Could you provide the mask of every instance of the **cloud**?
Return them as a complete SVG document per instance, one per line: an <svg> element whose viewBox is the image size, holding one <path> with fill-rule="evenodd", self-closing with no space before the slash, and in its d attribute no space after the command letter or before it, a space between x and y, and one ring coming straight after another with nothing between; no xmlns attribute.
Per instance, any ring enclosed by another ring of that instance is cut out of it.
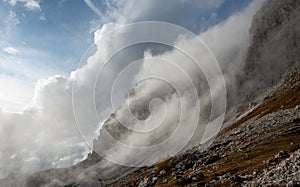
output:
<svg viewBox="0 0 300 187"><path fill-rule="evenodd" d="M34 0L27 0L25 4L25 7L30 10L41 10L41 8L38 2Z"/></svg>
<svg viewBox="0 0 300 187"><path fill-rule="evenodd" d="M41 9L39 2L35 0L4 0L7 1L11 6L15 6L16 4L20 4L26 8L28 10L36 10L40 11Z"/></svg>
<svg viewBox="0 0 300 187"><path fill-rule="evenodd" d="M10 112L22 112L27 104L29 103L32 97L31 93L33 93L32 87L33 87L31 84L26 81L18 79L16 77L3 74L0 74L0 89L2 90L0 94L0 107L3 106L8 106L3 110Z"/></svg>
<svg viewBox="0 0 300 187"><path fill-rule="evenodd" d="M40 80L35 87L35 94L31 104L23 111L17 114L0 111L0 119L1 123L0 130L1 137L0 142L7 143L1 149L2 158L0 164L1 171L0 176L1 178L23 173L29 173L43 169L58 167L63 167L74 164L83 158L89 149L83 144L74 122L71 101L71 88L66 88L67 83L65 78L61 76L55 76L44 80Z"/></svg>
<svg viewBox="0 0 300 187"><path fill-rule="evenodd" d="M174 97L175 93L168 86L159 81L146 81L140 83L135 90L133 96L119 108L116 114L117 118L112 116L108 123L112 126L110 132L115 133L115 137L121 136L120 140L127 145L140 146L146 146L158 140L165 139L177 123L176 120L183 110L191 114L197 106L189 101L191 94L183 94L179 98ZM243 58L246 52L249 42L249 30L253 16L260 7L263 1L258 0L252 2L244 11L233 15L228 19L204 32L200 32L198 35L210 48L218 60L224 75L228 88L232 88L235 83L235 75L240 71L243 66ZM202 89L207 89L203 82L205 81L195 66L192 65L180 51L176 50L168 51L161 54L151 54L151 46L150 53L145 54L147 58L151 57L155 59L150 61L145 58L136 76L132 82L136 82L140 80L144 77L158 77L163 80L167 80L173 85L178 85L179 90L184 90L189 93L188 80L177 70L169 64L158 59L166 59L182 69L195 83L197 90L202 93L200 97L202 111L206 112L205 106L209 108L208 104L210 99ZM156 161L169 151L162 148L160 152L152 152L138 153L140 157L137 159L137 151L128 151L118 144L113 145L111 140L104 133L94 144L97 151L106 153L108 158L119 163L130 163L134 162L139 163L147 162L149 158ZM131 117L130 113L135 110L138 111L136 117L145 115L144 111L145 107L148 108L149 100L156 97L160 98L164 98L165 105L157 106L151 111L151 118L158 119L164 107L169 106L167 116L162 123L160 128L155 131L148 134L132 132L128 132L119 127L118 120L123 124L129 124L134 127L142 126L142 123L138 122ZM198 56L201 60L201 66L210 69L216 85L221 84L218 80L220 75L216 74L212 66L213 62L208 52L197 45L197 39L180 37L174 40L178 48L184 49L190 56ZM206 128L205 119L205 115L200 121L200 126L192 141L196 141L200 142L202 137L208 138L210 135L204 136L203 128ZM118 28L119 25L107 24L95 33L95 40L103 38L107 30L114 30L110 27ZM94 61L101 62L101 57L106 56L99 50L95 55L89 59L88 65L92 65ZM191 125L190 119L183 116L182 122L186 128L179 131L183 132L188 132ZM136 35L125 34L121 34L120 38L113 38L120 42L125 42ZM176 110L174 103L178 102L178 98L182 103L189 103L187 108L181 108L182 110ZM110 75L120 71L115 65L113 69L106 68ZM183 133L175 138L174 142L182 140L188 133ZM231 97L235 97L235 89L229 89L228 94ZM99 49L111 49L100 42L98 45ZM127 103L135 103L133 108L128 109ZM215 94L219 94L220 90L216 89L210 91ZM105 83L101 82L97 87L101 85L105 87ZM95 97L105 97L102 93ZM170 146L170 151L177 146ZM156 31L160 29L151 28ZM211 131L218 131L216 128ZM123 58L122 63L126 63ZM211 132L210 136L215 135ZM137 105L141 105L140 109ZM123 81L120 85L124 84ZM167 96L170 96L169 100Z"/></svg>
<svg viewBox="0 0 300 187"><path fill-rule="evenodd" d="M87 5L87 6L91 8L94 13L95 13L100 17L102 17L103 16L99 9L95 6L91 0L84 0L84 1Z"/></svg>
<svg viewBox="0 0 300 187"><path fill-rule="evenodd" d="M39 18L39 20L43 21L47 21L46 17L43 15L42 14Z"/></svg>
<svg viewBox="0 0 300 187"><path fill-rule="evenodd" d="M141 1L137 0L127 1L114 1L106 1L108 9L104 17L105 23L101 28L94 33L95 51L91 56L85 58L86 62L68 77L57 75L39 81L35 86L34 97L31 102L23 112L17 114L0 111L0 140L2 156L0 162L0 178L14 176L18 174L56 167L63 167L74 164L85 157L89 149L78 132L73 114L72 103L76 108L76 124L81 124L80 129L86 139L91 145L98 132L99 124L103 122L99 120L93 106L96 104L96 108L103 108L108 116L112 111L109 107L109 100L103 102L94 98L105 98L103 88L108 88L112 85L111 78L118 74L122 68L137 59L143 59L145 51L156 47L151 46L134 46L129 49L125 49L112 60L113 64L106 69L107 81L98 85L98 89L94 96L95 81L99 70L108 59L111 52L115 51L116 47L126 43L137 36L129 33L124 33L117 38L108 39L100 44L96 42L113 29L119 28L122 24L146 20L164 21L179 24L199 31L201 17L208 12L210 17L212 11L218 10L224 0L202 1L168 1L163 7L161 1L157 0ZM243 12L232 16L226 21L203 32L196 32L212 49L221 64L222 69L231 77L239 66L235 67L234 63L239 63L248 45L248 30L253 15L259 7L262 1L256 0ZM164 69L157 71L162 68L159 64L151 66L143 62L139 69L137 69L125 79L134 80L137 75L146 75L152 72L161 72L166 76L170 75L176 82L179 78ZM178 57L177 53L163 47L158 54L163 58L167 57L184 66ZM10 0L9 2L13 7L19 2L27 8L31 7L36 10L40 10L38 1ZM195 53L199 52L193 48L193 40L186 40L175 36L171 39L183 47L187 45ZM159 84L150 84L149 89L154 92L161 88ZM171 109L176 103L171 95L167 104ZM120 99L119 104L124 103L124 90L118 95ZM178 114L175 108L169 117L168 124L172 124L172 115ZM159 107L154 109L157 115L163 110ZM129 136L128 141L136 140L136 136ZM193 68L185 67L193 74ZM115 156L123 155L116 151ZM72 95L77 97L72 101ZM181 11L184 6L186 11ZM145 137L145 142L150 137ZM88 4L92 1L84 1Z"/></svg>
<svg viewBox="0 0 300 187"><path fill-rule="evenodd" d="M18 18L16 13L14 11L10 11L9 13L8 20L9 22L15 25L19 24L20 22Z"/></svg>
<svg viewBox="0 0 300 187"><path fill-rule="evenodd" d="M167 6L165 6L158 0L149 1L143 2L138 0L122 1L113 0L111 1L105 1L108 11L102 17L103 22L112 21L112 20L118 23L127 23L141 21L162 21L179 25L187 28L193 31L198 32L199 28L206 26L212 21L210 17L211 12L216 12L226 0L199 1L195 0L190 0L176 1L168 0L165 2ZM201 18L206 18L205 23L201 22Z"/></svg>
<svg viewBox="0 0 300 187"><path fill-rule="evenodd" d="M10 46L11 47L6 47L2 49L3 51L11 55L17 55L21 53L18 49L15 48Z"/></svg>

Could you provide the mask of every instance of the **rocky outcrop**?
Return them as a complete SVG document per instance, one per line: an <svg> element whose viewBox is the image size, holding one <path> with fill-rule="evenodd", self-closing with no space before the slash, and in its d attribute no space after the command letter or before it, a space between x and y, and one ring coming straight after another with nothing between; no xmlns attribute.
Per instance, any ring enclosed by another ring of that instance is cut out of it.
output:
<svg viewBox="0 0 300 187"><path fill-rule="evenodd" d="M245 60L244 71L238 76L237 80L239 80L238 86L240 95L244 97L247 95L250 99L256 97L259 93L259 91L272 86L278 82L287 69L300 65L300 6L300 1L296 0L267 0L263 5L260 11L259 10L253 19L250 31L250 45Z"/></svg>

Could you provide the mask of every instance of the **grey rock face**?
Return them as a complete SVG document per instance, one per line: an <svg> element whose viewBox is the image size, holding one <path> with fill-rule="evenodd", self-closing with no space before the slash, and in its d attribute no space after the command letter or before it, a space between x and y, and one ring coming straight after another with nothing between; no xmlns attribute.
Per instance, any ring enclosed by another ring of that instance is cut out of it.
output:
<svg viewBox="0 0 300 187"><path fill-rule="evenodd" d="M239 83L238 84L239 91L241 96L249 95L250 98L257 96L257 90L263 89L272 86L278 82L287 69L300 65L300 7L300 1L296 0L267 0L263 5L260 11L259 10L253 19L250 31L250 45L245 60L244 70L238 77Z"/></svg>

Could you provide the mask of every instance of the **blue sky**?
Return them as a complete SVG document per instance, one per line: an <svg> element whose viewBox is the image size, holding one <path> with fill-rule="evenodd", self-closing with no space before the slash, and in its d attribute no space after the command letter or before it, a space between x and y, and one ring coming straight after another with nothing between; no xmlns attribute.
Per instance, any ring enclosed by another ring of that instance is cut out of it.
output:
<svg viewBox="0 0 300 187"><path fill-rule="evenodd" d="M63 1L53 0L49 1L44 1L40 2L40 10L35 9L31 10L27 9L23 4L19 3L11 7L8 2L1 1L1 14L5 14L0 17L8 17L14 11L16 21L8 21L2 20L1 27L1 41L3 41L1 45L2 48L10 46L20 51L19 57L30 58L30 65L49 68L55 71L69 72L70 70L74 69L76 64L85 50L92 42L92 34L90 31L90 27L89 22L97 16L90 10L83 1ZM2 50L2 55L7 55L5 54ZM21 58L17 59L21 61Z"/></svg>
<svg viewBox="0 0 300 187"><path fill-rule="evenodd" d="M0 108L7 111L20 111L32 98L34 91L34 86L37 81L58 74L68 77L71 71L76 69L81 57L93 42L93 31L97 28L101 28L102 20L115 22L119 18L109 13L123 8L124 0L119 3L106 1L70 0L0 0L0 14L1 18L0 23L0 88L6 90L0 94ZM164 7L157 9L157 13L147 12L142 16L134 18L128 21L139 21L152 20L170 22L183 26L196 33L206 29L222 21L235 12L240 10L247 6L250 0L234 1L236 0L216 0L221 3L216 9L198 10L191 10L192 6L187 3L179 8L191 16L199 20L198 25L184 18L173 17L172 12L164 12ZM95 7L101 12L102 18L90 7L87 2L92 2ZM167 17L165 14L171 14ZM196 5L193 9L197 9ZM125 12L119 11L121 14Z"/></svg>

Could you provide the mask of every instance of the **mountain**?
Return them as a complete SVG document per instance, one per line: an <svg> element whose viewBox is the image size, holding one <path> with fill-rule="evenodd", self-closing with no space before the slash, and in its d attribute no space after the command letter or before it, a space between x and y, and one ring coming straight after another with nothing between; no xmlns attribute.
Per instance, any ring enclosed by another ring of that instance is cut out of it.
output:
<svg viewBox="0 0 300 187"><path fill-rule="evenodd" d="M247 94L252 98L258 95L257 90L264 91L264 89L272 86L278 82L287 69L300 65L300 54L299 52L300 48L299 44L300 38L300 8L300 2L293 0L283 1L285 0L277 0L275 1L266 1L259 12L254 16L250 30L250 45L247 54L246 54L244 70L238 77L239 83L238 87L241 95Z"/></svg>
<svg viewBox="0 0 300 187"><path fill-rule="evenodd" d="M300 185L300 125L300 6L300 0L267 0L253 18L250 34L250 45L245 56L243 70L237 76L237 86L239 95L227 111L225 121L221 131L215 139L203 144L196 145L179 154L163 160L155 165L138 168L132 168L113 164L104 159L95 152L90 153L85 160L72 167L59 169L52 169L25 176L18 177L12 180L5 179L0 181L0 186L141 186L233 186L254 186L263 185L280 186L284 185L295 186ZM131 132L119 124L116 118L116 114L112 114L103 127L116 138L121 139ZM145 102L137 102L134 113L140 119L145 119L149 114ZM114 143L103 144L104 131L102 130L98 139L94 141L95 149L108 150ZM164 99L170 96L162 94ZM154 138L154 142L160 140Z"/></svg>

